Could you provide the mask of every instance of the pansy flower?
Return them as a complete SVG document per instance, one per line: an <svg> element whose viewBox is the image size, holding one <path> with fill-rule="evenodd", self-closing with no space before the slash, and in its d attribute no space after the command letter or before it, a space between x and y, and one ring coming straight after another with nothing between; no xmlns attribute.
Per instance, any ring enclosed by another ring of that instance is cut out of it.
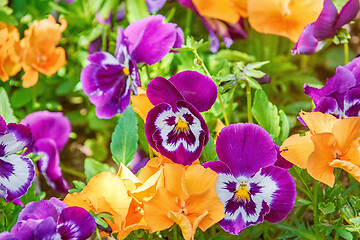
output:
<svg viewBox="0 0 360 240"><path fill-rule="evenodd" d="M100 118L110 118L118 113L122 113L126 109L130 102L131 88L135 95L137 94L137 89L140 85L140 78L136 64L142 62L151 65L160 61L165 55L171 51L171 48L179 48L184 43L182 30L172 23L163 23L165 17L159 15L155 15L131 23L125 30L121 28L118 29L115 56L105 52L96 52L88 56L90 64L83 69L81 75L81 81L85 94L89 95L89 99L96 107L96 115Z"/></svg>
<svg viewBox="0 0 360 240"><path fill-rule="evenodd" d="M0 233L0 239L3 240L9 239L16 240L49 239L74 239L83 240L88 239L95 230L96 224L94 219L89 212L82 208L78 207L69 207L61 201L55 198L51 198L50 200L42 200L38 202L32 202L26 205L24 209L20 212L16 223L11 230L11 232L6 232Z"/></svg>
<svg viewBox="0 0 360 240"><path fill-rule="evenodd" d="M26 193L34 178L35 174L35 169L32 161L28 157L15 154L28 146L32 143L32 136L29 128L25 125L12 123L7 124L0 115L0 196L7 201L12 201L17 199Z"/></svg>
<svg viewBox="0 0 360 240"><path fill-rule="evenodd" d="M62 18L58 19L61 25L56 22L53 16L49 15L47 19L38 21L34 21L24 33L25 37L21 41L21 63L25 73L22 78L23 80L23 87L27 88L33 86L38 82L39 72L48 76L49 76L55 73L66 64L65 51L62 47L56 47L59 43L61 39L61 35L65 30L67 26L66 20Z"/></svg>
<svg viewBox="0 0 360 240"><path fill-rule="evenodd" d="M329 114L325 114L318 112L307 113L301 111L300 116L310 130L303 135L295 134L284 141L280 148L282 157L301 168L306 169L311 176L317 180L326 184L332 188L335 181L334 168L340 168L348 172L358 181L360 181L360 155L359 151L360 129L360 117L351 117L340 120Z"/></svg>
<svg viewBox="0 0 360 240"><path fill-rule="evenodd" d="M284 169L273 165L277 159L277 152L271 137L264 129L257 125L249 123L240 123L230 125L222 129L216 141L216 151L220 161L205 162L202 166L209 167L218 173L216 185L216 191L225 208L225 216L219 223L224 229L232 234L238 234L247 227L253 225L260 223L266 220L271 223L280 221L286 217L293 207L295 202L296 190L294 181L290 174Z"/></svg>
<svg viewBox="0 0 360 240"><path fill-rule="evenodd" d="M147 95L150 101L155 107L148 112L145 125L145 131L147 139L151 147L162 155L177 163L185 165L189 165L199 158L203 147L208 141L208 128L200 112L209 110L216 100L217 94L217 88L214 82L210 78L195 71L185 71L176 74L169 79L158 77L149 82L147 86Z"/></svg>
<svg viewBox="0 0 360 240"><path fill-rule="evenodd" d="M324 87L320 89L308 86L306 83L304 86L304 92L310 96L313 100L316 108L312 111L332 114L338 118L344 118L354 116L360 116L360 58L358 57L353 60L348 64L344 66L338 66L335 75L328 79Z"/></svg>
<svg viewBox="0 0 360 240"><path fill-rule="evenodd" d="M34 143L29 150L38 155L44 155L37 163L40 172L45 178L49 185L54 189L61 192L67 192L69 188L67 182L62 176L61 168L59 167L60 157L60 153L68 141L71 130L71 125L68 119L60 112L55 112L42 111L36 112L30 114L23 119L21 123L30 127L31 131L33 135Z"/></svg>
<svg viewBox="0 0 360 240"><path fill-rule="evenodd" d="M292 50L292 55L299 54L305 54L310 55L321 49L322 45L321 41L335 37L337 31L343 26L348 23L355 18L359 10L359 0L349 0L343 7L339 14L334 4L331 0L324 0L323 8L319 16L316 21L306 26L294 47Z"/></svg>

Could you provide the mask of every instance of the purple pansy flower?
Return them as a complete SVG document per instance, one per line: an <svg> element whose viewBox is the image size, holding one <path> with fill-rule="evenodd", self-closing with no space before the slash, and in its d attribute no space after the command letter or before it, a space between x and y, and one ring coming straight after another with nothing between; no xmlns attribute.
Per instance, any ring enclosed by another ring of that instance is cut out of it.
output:
<svg viewBox="0 0 360 240"><path fill-rule="evenodd" d="M12 228L11 232L6 232L0 233L0 240L16 240L49 239L75 239L79 240L86 239L94 232L95 232L96 224L94 219L89 212L82 208L78 207L69 207L61 201L55 198L51 198L50 200L44 200L37 202L32 202L26 205L26 206L20 213L17 222Z"/></svg>
<svg viewBox="0 0 360 240"><path fill-rule="evenodd" d="M158 77L149 82L147 86L147 95L150 101L155 107L150 110L147 116L145 127L146 136L150 146L164 156L177 163L188 165L199 158L203 147L208 141L209 132L206 124L200 112L209 110L216 100L217 94L217 88L214 82L210 78L195 71L185 71L176 74L169 79Z"/></svg>
<svg viewBox="0 0 360 240"><path fill-rule="evenodd" d="M306 83L304 86L304 92L312 98L316 107L313 111L331 114L338 118L344 118L354 116L360 116L360 57L353 59L349 64L342 66L337 67L335 75L327 80L325 86L320 89L308 86Z"/></svg>
<svg viewBox="0 0 360 240"><path fill-rule="evenodd" d="M131 170L131 172L135 174L146 165L149 160L149 156L148 158L146 154L145 154L139 149L138 149L135 154L132 160L128 163L127 167Z"/></svg>
<svg viewBox="0 0 360 240"><path fill-rule="evenodd" d="M344 25L348 23L355 18L359 10L359 0L349 0L343 7L339 14L334 4L331 0L324 0L323 8L318 18L315 22L310 24L305 27L302 33L297 42L292 50L292 55L299 54L305 54L310 55L321 49L324 44L321 41L335 37L337 31Z"/></svg>
<svg viewBox="0 0 360 240"><path fill-rule="evenodd" d="M15 154L32 144L32 136L29 128L25 125L12 123L7 124L0 115L0 196L8 202L19 198L26 193L34 178L35 174L35 169L32 161L27 157Z"/></svg>
<svg viewBox="0 0 360 240"><path fill-rule="evenodd" d="M225 208L225 217L219 223L225 230L233 234L238 234L247 227L253 225L263 222L265 220L272 223L280 221L286 217L293 207L295 202L296 192L295 184L293 179L286 169L274 166L277 159L277 152L271 137L264 129L257 125L249 123L240 123L230 125L222 129L218 136L216 143L216 150L220 161L207 162L202 165L208 167L215 171L219 174L217 180L216 187L216 191Z"/></svg>
<svg viewBox="0 0 360 240"><path fill-rule="evenodd" d="M165 17L159 15L155 15L133 22L124 30L119 27L117 38L115 56L105 52L96 52L88 56L90 64L83 69L81 73L81 80L84 92L89 96L89 100L96 106L96 115L100 118L110 118L118 113L122 113L126 109L130 102L131 88L136 96L137 89L140 85L140 78L136 64L142 62L150 65L159 62L165 55L171 51L171 48L178 48L182 46L184 39L182 30L172 23L163 23Z"/></svg>
<svg viewBox="0 0 360 240"><path fill-rule="evenodd" d="M55 112L42 111L29 114L21 123L30 127L34 139L34 143L29 151L31 151L39 155L44 155L37 163L40 172L45 178L50 186L54 189L61 192L67 192L69 188L66 181L62 176L61 168L59 166L60 158L59 154L67 142L71 131L71 125L68 119L60 112Z"/></svg>

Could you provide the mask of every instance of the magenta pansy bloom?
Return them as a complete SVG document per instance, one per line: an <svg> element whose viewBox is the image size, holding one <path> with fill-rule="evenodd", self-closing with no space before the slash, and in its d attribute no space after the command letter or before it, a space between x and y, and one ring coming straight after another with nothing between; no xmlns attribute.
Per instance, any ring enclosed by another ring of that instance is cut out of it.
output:
<svg viewBox="0 0 360 240"><path fill-rule="evenodd" d="M299 54L305 54L309 55L313 54L317 51L323 47L321 41L335 37L337 31L344 25L348 23L355 18L359 10L359 0L350 0L344 5L339 14L334 4L331 0L324 0L324 3L322 11L316 21L306 26L294 47L292 50L292 55Z"/></svg>
<svg viewBox="0 0 360 240"><path fill-rule="evenodd" d="M51 198L50 200L44 200L37 202L32 202L26 205L26 206L19 214L18 220L10 232L6 232L0 233L0 240L21 240L44 239L70 239L85 240L95 231L96 225L95 221L91 214L84 209L79 207L69 207L61 201L55 198Z"/></svg>
<svg viewBox="0 0 360 240"><path fill-rule="evenodd" d="M171 48L178 48L182 46L184 39L182 30L172 23L163 23L165 17L158 15L154 15L131 23L125 30L121 28L118 29L115 56L106 52L96 52L89 55L88 59L90 64L83 69L80 77L84 92L89 96L89 100L96 106L96 115L100 118L110 118L118 113L122 113L126 109L130 102L131 88L135 95L137 94L137 89L140 85L140 78L136 64L142 62L150 65L159 62L165 55L171 51Z"/></svg>
<svg viewBox="0 0 360 240"><path fill-rule="evenodd" d="M240 123L230 125L222 129L218 136L216 143L216 150L220 161L205 162L202 166L210 168L219 174L216 183L216 191L220 199L224 205L225 213L225 217L219 223L224 229L232 234L238 234L246 228L246 227L260 223L266 220L272 223L283 220L293 208L296 195L296 187L293 179L286 169L281 168L274 165L277 160L277 151L270 135L262 128L256 124L248 123Z"/></svg>
<svg viewBox="0 0 360 240"><path fill-rule="evenodd" d="M32 135L30 130L26 125L11 123L7 124L0 115L0 196L8 202L19 198L26 193L34 178L35 174L35 169L32 161L27 157L16 154L18 152L31 145L32 141Z"/></svg>
<svg viewBox="0 0 360 240"><path fill-rule="evenodd" d="M50 186L54 189L61 192L67 192L69 188L67 183L62 176L62 172L59 166L60 158L60 153L69 139L69 135L71 131L71 125L68 119L60 112L55 112L42 111L29 114L22 122L22 124L29 126L33 135L34 143L29 151L31 151L39 155L45 155L36 163L40 172L45 178Z"/></svg>
<svg viewBox="0 0 360 240"><path fill-rule="evenodd" d="M214 82L210 78L195 71L185 71L176 74L169 79L158 77L149 82L147 86L147 95L150 101L155 107L150 110L147 116L145 127L146 136L150 146L164 156L177 163L188 165L199 158L203 147L208 141L209 132L206 124L200 112L209 110L216 100L217 94L217 88Z"/></svg>
<svg viewBox="0 0 360 240"><path fill-rule="evenodd" d="M313 100L316 107L313 111L331 114L338 118L343 118L355 116L360 116L360 57L353 59L349 64L342 66L337 67L335 75L327 80L325 86L319 89L311 87L306 84L304 86L304 92L310 96Z"/></svg>

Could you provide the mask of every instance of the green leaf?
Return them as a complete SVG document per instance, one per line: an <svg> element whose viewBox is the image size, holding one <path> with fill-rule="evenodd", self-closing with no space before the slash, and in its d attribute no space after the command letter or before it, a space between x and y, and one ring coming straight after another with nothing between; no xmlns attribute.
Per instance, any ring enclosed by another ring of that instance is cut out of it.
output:
<svg viewBox="0 0 360 240"><path fill-rule="evenodd" d="M112 167L105 163L102 163L94 159L90 158L86 158L84 164L84 171L86 178L87 183L92 177L104 171L109 171L115 173L116 173L116 171L114 167Z"/></svg>
<svg viewBox="0 0 360 240"><path fill-rule="evenodd" d="M19 88L12 93L10 98L11 106L15 108L18 108L24 106L32 101L32 89L28 88Z"/></svg>
<svg viewBox="0 0 360 240"><path fill-rule="evenodd" d="M121 162L126 165L132 160L137 150L138 144L137 145L138 140L138 136L137 131L138 131L136 114L130 105L119 119L118 123L112 135L110 147L113 158L115 162L116 162L119 166Z"/></svg>
<svg viewBox="0 0 360 240"><path fill-rule="evenodd" d="M327 214L332 213L336 210L335 205L331 202L326 203L322 202L321 201L318 205L318 208L324 213L322 214Z"/></svg>
<svg viewBox="0 0 360 240"><path fill-rule="evenodd" d="M13 113L13 111L10 105L8 97L6 92L4 88L0 88L0 114L6 122L6 123L10 123L17 122L17 120Z"/></svg>
<svg viewBox="0 0 360 240"><path fill-rule="evenodd" d="M284 111L283 110L279 110L280 124L281 129L280 133L278 137L281 141L284 141L289 135L290 131L290 127L288 119Z"/></svg>
<svg viewBox="0 0 360 240"><path fill-rule="evenodd" d="M216 236L209 239L210 240L225 240L226 239L225 236Z"/></svg>
<svg viewBox="0 0 360 240"><path fill-rule="evenodd" d="M236 62L251 62L255 61L255 59L254 57L249 55L246 53L239 51L227 49L223 49L225 50L220 50L215 56L216 59L225 59L229 61Z"/></svg>
<svg viewBox="0 0 360 240"><path fill-rule="evenodd" d="M339 235L341 237L345 239L346 240L351 240L353 239L353 235L349 232L346 230L342 228L335 228L335 230Z"/></svg>
<svg viewBox="0 0 360 240"><path fill-rule="evenodd" d="M214 138L210 136L209 135L209 140L206 146L204 146L202 153L202 155L201 155L204 161L215 161L217 156L215 147Z"/></svg>
<svg viewBox="0 0 360 240"><path fill-rule="evenodd" d="M150 15L147 9L146 2L142 0L126 0L126 7L127 11L126 15L127 19L130 23L144 18Z"/></svg>
<svg viewBox="0 0 360 240"><path fill-rule="evenodd" d="M311 204L312 204L312 202L305 199L298 199L297 201L296 199L295 206L300 206L298 207L303 206L307 206Z"/></svg>

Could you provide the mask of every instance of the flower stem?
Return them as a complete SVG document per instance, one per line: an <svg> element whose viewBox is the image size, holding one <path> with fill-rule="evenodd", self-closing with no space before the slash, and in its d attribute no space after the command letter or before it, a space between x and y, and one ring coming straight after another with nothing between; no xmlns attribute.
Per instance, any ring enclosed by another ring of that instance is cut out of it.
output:
<svg viewBox="0 0 360 240"><path fill-rule="evenodd" d="M86 178L84 173L77 171L71 168L65 166L61 163L59 163L60 168L61 166L62 171L66 173L80 178L84 178L84 179Z"/></svg>
<svg viewBox="0 0 360 240"><path fill-rule="evenodd" d="M323 239L319 236L321 236L321 234L318 228L319 228L320 222L319 216L318 201L318 192L320 187L320 183L317 181L314 182L313 191L313 196L312 200L313 206L314 227L316 238L317 239Z"/></svg>
<svg viewBox="0 0 360 240"><path fill-rule="evenodd" d="M186 22L184 34L186 36L190 35L191 31L192 19L192 10L188 9L186 13Z"/></svg>
<svg viewBox="0 0 360 240"><path fill-rule="evenodd" d="M147 64L145 64L146 74L147 74L148 82L151 80L149 68L149 65Z"/></svg>
<svg viewBox="0 0 360 240"><path fill-rule="evenodd" d="M151 146L150 147L150 143L148 146L149 150L149 159L152 159L153 157L153 150Z"/></svg>
<svg viewBox="0 0 360 240"><path fill-rule="evenodd" d="M175 223L173 230L174 231L173 236L173 240L177 240L177 236L178 238L177 233L177 226Z"/></svg>
<svg viewBox="0 0 360 240"><path fill-rule="evenodd" d="M349 46L347 42L345 42L344 45L344 59L345 65L349 63Z"/></svg>
<svg viewBox="0 0 360 240"><path fill-rule="evenodd" d="M247 109L248 121L249 123L253 123L252 113L251 108L252 108L251 103L251 88L249 82L246 80L245 79L246 87L247 103Z"/></svg>

